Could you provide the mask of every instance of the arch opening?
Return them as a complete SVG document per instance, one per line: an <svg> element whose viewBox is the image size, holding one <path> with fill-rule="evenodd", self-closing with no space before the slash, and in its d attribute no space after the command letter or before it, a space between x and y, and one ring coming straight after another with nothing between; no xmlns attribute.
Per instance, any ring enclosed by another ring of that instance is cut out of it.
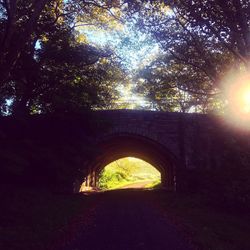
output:
<svg viewBox="0 0 250 250"><path fill-rule="evenodd" d="M128 188L144 189L145 188L153 188L159 186L161 182L161 174L154 166L147 162L138 158L132 157L125 157L114 161L108 164L102 169L97 177L97 185L98 189L103 190L125 189ZM83 183L80 191L85 191L87 186Z"/></svg>
<svg viewBox="0 0 250 250"><path fill-rule="evenodd" d="M111 163L119 161L119 159L127 158L127 157L139 159L149 164L160 173L160 178L161 186L170 190L176 190L176 179L175 172L177 164L177 161L173 154L163 146L155 141L143 136L134 135L128 134L120 134L118 135L114 135L107 137L98 143L98 154L89 162L85 166L85 171L87 168L87 174L81 183L83 185L79 186L80 193L83 189L88 190L99 189L99 181L100 177L105 169L105 167Z"/></svg>

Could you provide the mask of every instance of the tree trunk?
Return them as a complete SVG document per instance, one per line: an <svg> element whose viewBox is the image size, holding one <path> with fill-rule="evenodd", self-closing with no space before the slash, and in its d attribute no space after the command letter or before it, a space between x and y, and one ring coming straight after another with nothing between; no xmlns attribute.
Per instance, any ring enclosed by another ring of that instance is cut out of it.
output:
<svg viewBox="0 0 250 250"><path fill-rule="evenodd" d="M34 10L32 15L29 19L19 39L18 38L18 43L13 42L16 38L16 34L6 34L6 37L8 37L8 44L7 44L3 47L3 51L1 51L0 66L0 86L4 84L8 79L20 56L22 50L30 39L32 34L34 30L40 15L46 4L52 1L53 0L40 0L35 2L33 6ZM16 44L17 45L13 48L12 44ZM12 33L13 33L13 30L8 31ZM16 24L11 24L14 25Z"/></svg>

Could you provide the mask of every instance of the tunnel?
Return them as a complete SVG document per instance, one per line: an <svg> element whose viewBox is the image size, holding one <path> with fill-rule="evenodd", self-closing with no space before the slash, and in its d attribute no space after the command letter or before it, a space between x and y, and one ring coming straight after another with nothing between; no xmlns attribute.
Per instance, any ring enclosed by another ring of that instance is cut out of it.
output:
<svg viewBox="0 0 250 250"><path fill-rule="evenodd" d="M110 163L125 157L132 157L137 158L149 163L157 169L161 174L161 187L171 190L176 190L176 185L175 180L177 161L176 157L167 149L162 145L155 141L150 139L143 136L134 135L128 134L122 134L116 135L108 136L101 140L97 144L97 148L98 152L94 158L87 165L87 176L83 179L84 186L94 188L98 187L98 181L101 171Z"/></svg>

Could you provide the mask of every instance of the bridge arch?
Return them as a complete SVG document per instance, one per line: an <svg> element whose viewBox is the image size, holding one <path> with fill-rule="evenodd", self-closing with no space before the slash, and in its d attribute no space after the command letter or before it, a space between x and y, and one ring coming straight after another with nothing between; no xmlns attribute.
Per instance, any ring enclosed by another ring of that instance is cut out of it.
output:
<svg viewBox="0 0 250 250"><path fill-rule="evenodd" d="M161 182L164 187L171 190L175 190L176 186L175 180L176 178L176 168L178 164L178 161L175 155L168 149L164 146L157 142L147 137L140 135L128 133L119 133L117 134L111 134L107 135L100 139L97 143L98 153L95 158L88 162L88 173L84 183L85 187L98 187L98 182L101 171L110 163L122 158L127 157L133 157L138 158L147 162L154 166L161 174Z"/></svg>

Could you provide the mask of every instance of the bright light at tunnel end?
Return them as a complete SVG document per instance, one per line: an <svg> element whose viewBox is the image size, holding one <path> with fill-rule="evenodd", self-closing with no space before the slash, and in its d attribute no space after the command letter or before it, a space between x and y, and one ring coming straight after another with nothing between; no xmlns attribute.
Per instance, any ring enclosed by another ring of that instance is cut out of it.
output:
<svg viewBox="0 0 250 250"><path fill-rule="evenodd" d="M104 166L101 171L93 171L96 173L93 175L89 174L82 184L79 191L82 192L95 192L119 189L129 189L133 188L138 189L151 189L161 184L161 174L157 168L146 161L139 158L131 157L125 157L113 161ZM93 176L97 177L96 181L93 182Z"/></svg>

